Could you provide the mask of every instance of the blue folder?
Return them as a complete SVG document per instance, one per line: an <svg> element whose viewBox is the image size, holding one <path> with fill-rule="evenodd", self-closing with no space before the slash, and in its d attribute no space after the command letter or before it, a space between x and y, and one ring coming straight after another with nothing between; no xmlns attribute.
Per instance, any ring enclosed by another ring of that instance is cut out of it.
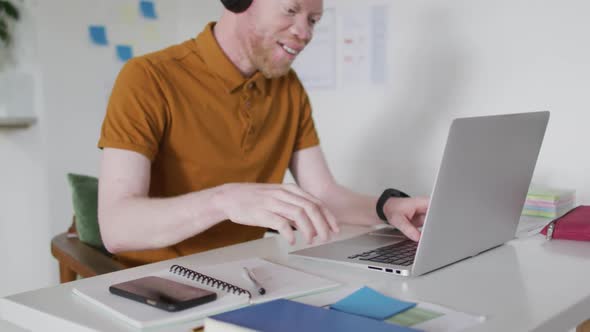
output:
<svg viewBox="0 0 590 332"><path fill-rule="evenodd" d="M319 331L360 332L364 331L381 332L419 331L414 329L359 316L312 306L284 299L280 299L227 312L210 317L211 319L263 332L291 332L298 332L305 331L312 332Z"/></svg>

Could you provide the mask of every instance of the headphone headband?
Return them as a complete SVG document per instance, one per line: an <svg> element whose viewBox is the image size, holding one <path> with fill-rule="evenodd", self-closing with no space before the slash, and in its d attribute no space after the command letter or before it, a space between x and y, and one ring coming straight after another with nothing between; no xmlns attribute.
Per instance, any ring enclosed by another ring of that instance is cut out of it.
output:
<svg viewBox="0 0 590 332"><path fill-rule="evenodd" d="M253 0L221 0L221 1L225 8L235 13L241 13L247 10L251 4Z"/></svg>

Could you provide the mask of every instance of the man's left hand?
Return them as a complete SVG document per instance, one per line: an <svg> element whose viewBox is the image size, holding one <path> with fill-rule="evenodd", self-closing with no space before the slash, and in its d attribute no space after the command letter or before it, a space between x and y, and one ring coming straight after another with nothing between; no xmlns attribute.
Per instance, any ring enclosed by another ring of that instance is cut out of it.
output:
<svg viewBox="0 0 590 332"><path fill-rule="evenodd" d="M428 197L421 197L405 198L393 197L388 199L383 207L384 213L389 223L400 230L405 235L413 241L419 241L421 234L417 227L423 226L426 213L430 200Z"/></svg>

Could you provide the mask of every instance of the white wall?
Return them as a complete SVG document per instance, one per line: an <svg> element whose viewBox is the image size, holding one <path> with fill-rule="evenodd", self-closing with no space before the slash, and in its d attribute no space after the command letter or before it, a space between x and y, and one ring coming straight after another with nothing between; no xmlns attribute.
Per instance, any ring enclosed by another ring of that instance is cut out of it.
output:
<svg viewBox="0 0 590 332"><path fill-rule="evenodd" d="M109 36L112 45L107 48L93 47L88 40L87 25L118 21L110 16L122 11L116 6L129 5L136 9L138 0L111 0L98 2L87 0L28 1L23 9L25 17L19 24L24 45L17 46L17 53L27 55L23 58L17 56L17 70L31 72L36 78L35 87L37 124L27 129L0 130L0 153L2 160L0 168L0 260L3 264L0 275L0 296L58 283L57 264L48 250L51 237L66 230L71 222L72 213L71 194L66 177L67 172L98 175L100 150L96 147L111 85L122 64L114 60L112 43L118 39L111 29ZM142 42L134 48L139 53L159 49L176 41L177 2L167 0L158 3L160 41ZM120 35L128 33L122 26L118 26Z"/></svg>
<svg viewBox="0 0 590 332"><path fill-rule="evenodd" d="M389 28L389 81L386 86L363 89L343 89L336 91L312 91L311 95L323 146L334 171L342 182L360 190L374 193L389 185L407 189L410 193L429 194L441 156L449 125L453 117L546 110L552 110L552 116L534 177L535 182L578 189L579 202L589 202L590 190L582 185L590 179L585 169L589 165L590 157L579 151L590 136L585 127L590 117L584 110L590 107L590 102L584 90L590 83L589 47L583 41L590 25L584 14L590 9L588 2L521 1L517 3L509 1L451 1L423 1L407 2L391 1Z"/></svg>
<svg viewBox="0 0 590 332"><path fill-rule="evenodd" d="M584 109L590 109L590 99L585 91L590 84L590 48L585 42L590 26L586 13L590 10L590 2L572 0L564 2L550 1L443 1L431 0L405 1L371 0L362 4L389 3L388 37L388 84L309 91L323 148L333 171L340 182L363 192L376 193L389 186L403 188L412 193L429 195L433 184L450 124L454 117L550 110L551 118L533 181L547 185L577 189L579 202L590 202L590 189L582 185L590 179L585 169L590 165L590 155L583 153L583 142L590 141L590 133L586 129L590 116ZM180 17L180 35L191 35L194 29L215 18L219 10L216 2L185 1ZM354 0L326 0L338 8L362 3Z"/></svg>
<svg viewBox="0 0 590 332"><path fill-rule="evenodd" d="M50 2L38 2L35 9L38 27L39 63L43 77L44 99L46 119L41 125L47 127L48 167L48 183L50 190L49 198L51 231L55 234L64 231L71 222L72 211L70 193L65 174L71 172L93 175L98 175L100 150L96 146L110 91L114 79L122 64L114 59L113 43L117 39L113 24L107 23L107 18L90 9L96 1L54 0ZM168 35L174 34L176 30L174 20L177 8L174 1L160 1L157 7L161 24L160 31ZM88 24L100 24L106 22L111 47L105 48L89 46L87 28ZM116 7L122 4L137 6L134 0L101 1L108 14L117 15ZM173 38L160 41L145 51L158 49L170 43ZM133 45L136 53L139 45Z"/></svg>
<svg viewBox="0 0 590 332"><path fill-rule="evenodd" d="M388 68L388 82L384 85L309 91L315 111L314 115L324 150L333 171L341 182L362 192L377 193L384 187L395 186L414 194L429 194L440 159L449 124L453 117L541 110L552 110L552 116L535 174L535 182L578 189L579 204L590 202L590 189L584 186L590 176L585 173L590 157L585 151L584 143L590 141L588 130L590 99L585 92L590 84L590 46L586 43L590 24L586 17L590 4L583 1L454 1L417 0L413 1L390 1ZM100 70L95 64L101 61L81 43L88 19L87 10L93 2L86 0L37 1L38 15L35 22L38 38L52 43L39 43L33 67L40 78L43 94L37 106L40 122L27 130L10 131L0 130L0 203L0 260L9 262L0 275L0 296L57 282L55 262L49 257L49 240L52 235L65 230L71 215L71 204L65 174L69 171L97 174L99 153L95 146L106 100L95 92L102 88L92 74ZM207 22L217 17L221 7L217 1L180 0L173 2L159 1L161 16L175 22L178 33L167 35L163 42L171 43L195 36ZM76 61L65 61L63 49L74 53ZM362 2L351 0L336 0L338 4L357 4ZM15 252L14 247L24 247L30 251Z"/></svg>
<svg viewBox="0 0 590 332"><path fill-rule="evenodd" d="M50 227L48 215L49 208L48 204L47 139L47 132L45 126L35 125L26 129L0 129L0 261L2 265L0 276L0 296L48 285L54 274L56 267L51 264L49 251ZM33 76L36 82L41 81L36 43L36 29L30 8L21 8L21 22L16 27L14 43L9 54L9 63L5 64L4 70L25 73ZM27 91L22 91L24 98L32 99L38 115L38 122L43 124L44 118L42 95L42 90L38 86ZM3 71L0 75L1 80L7 73Z"/></svg>

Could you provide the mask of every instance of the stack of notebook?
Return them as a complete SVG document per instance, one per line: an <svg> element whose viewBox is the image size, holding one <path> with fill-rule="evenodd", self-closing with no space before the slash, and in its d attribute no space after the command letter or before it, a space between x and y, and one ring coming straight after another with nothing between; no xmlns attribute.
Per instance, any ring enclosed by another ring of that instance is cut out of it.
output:
<svg viewBox="0 0 590 332"><path fill-rule="evenodd" d="M575 190L557 189L546 188L533 186L529 190L522 214L522 215L550 218L555 218L564 214L574 207L575 199Z"/></svg>
<svg viewBox="0 0 590 332"><path fill-rule="evenodd" d="M326 331L353 332L369 331L374 332L418 332L418 330L389 323L365 317L308 305L283 299L247 307L205 318L205 332L252 332L256 331L271 332L322 332Z"/></svg>
<svg viewBox="0 0 590 332"><path fill-rule="evenodd" d="M472 327L484 321L485 317L472 315L425 303L417 303L402 301L382 294L368 287L363 287L332 305L327 309L308 305L283 299L243 308L208 317L205 321L205 332L250 332L254 331L273 332L277 331L284 332L317 332L331 331L346 332L394 332L429 331L458 331Z"/></svg>
<svg viewBox="0 0 590 332"><path fill-rule="evenodd" d="M153 275L171 279L189 285L194 285L217 293L217 300L188 309L176 312L169 312L119 296L111 294L108 289L108 285L128 281L128 274L112 274L96 280L92 278L80 282L73 290L74 294L101 309L106 315L102 318L107 320L111 316L116 317L133 326L139 328L161 327L172 324L198 320L211 315L258 303L262 303L281 298L293 298L327 290L339 286L336 282L259 258L253 258L210 266L174 265ZM266 291L262 296L250 290L251 285L243 276L242 272L244 267L253 271ZM88 306L88 310L93 310L92 306Z"/></svg>

